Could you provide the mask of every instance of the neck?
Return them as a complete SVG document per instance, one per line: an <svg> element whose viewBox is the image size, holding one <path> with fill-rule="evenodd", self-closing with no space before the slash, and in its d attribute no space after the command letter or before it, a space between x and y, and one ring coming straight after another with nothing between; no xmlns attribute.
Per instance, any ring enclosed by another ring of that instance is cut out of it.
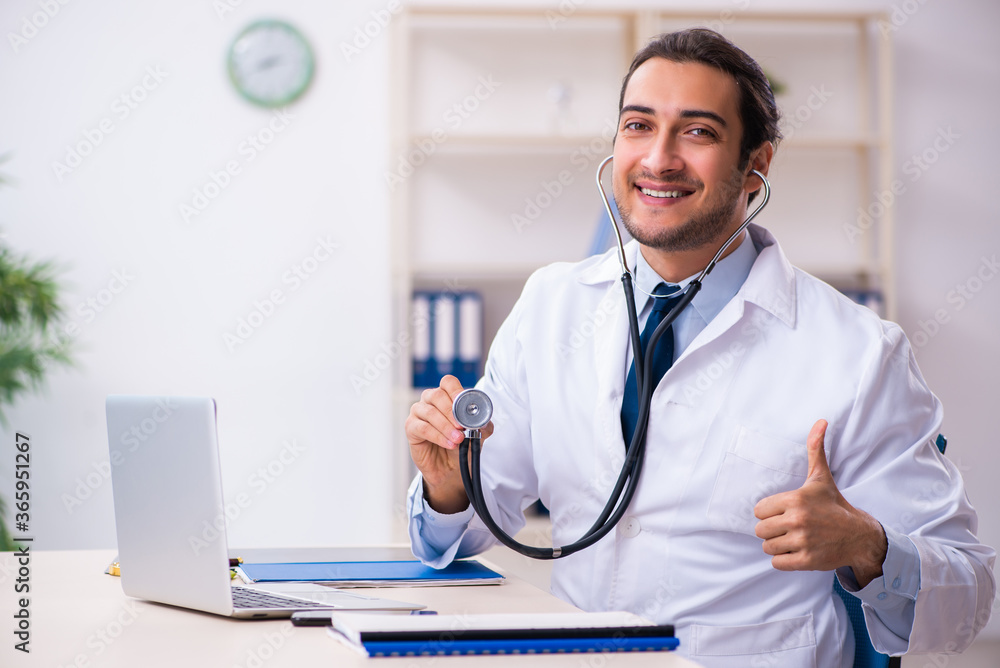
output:
<svg viewBox="0 0 1000 668"><path fill-rule="evenodd" d="M725 236L697 249L682 251L671 251L640 245L640 251L652 269L664 280L673 283L677 283L689 277L700 273L711 261L722 245L732 234L733 230L728 230ZM748 231L744 230L726 249L720 260L726 257L738 248L746 237Z"/></svg>

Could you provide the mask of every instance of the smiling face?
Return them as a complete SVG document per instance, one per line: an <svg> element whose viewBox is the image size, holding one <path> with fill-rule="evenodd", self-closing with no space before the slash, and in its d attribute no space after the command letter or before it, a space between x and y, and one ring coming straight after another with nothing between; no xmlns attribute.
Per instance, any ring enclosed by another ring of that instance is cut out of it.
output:
<svg viewBox="0 0 1000 668"><path fill-rule="evenodd" d="M735 79L721 70L695 62L679 63L655 56L641 65L633 74L625 91L614 150L613 177L614 194L626 229L645 247L672 254L701 250L712 256L741 222L746 209L745 174L738 169L743 128L738 109L738 91Z"/></svg>

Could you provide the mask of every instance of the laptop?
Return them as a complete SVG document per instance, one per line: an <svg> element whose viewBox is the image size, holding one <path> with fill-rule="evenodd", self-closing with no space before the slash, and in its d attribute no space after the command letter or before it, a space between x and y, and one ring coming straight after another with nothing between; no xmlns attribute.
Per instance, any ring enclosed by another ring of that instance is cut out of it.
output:
<svg viewBox="0 0 1000 668"><path fill-rule="evenodd" d="M282 618L302 610L418 610L424 605L365 596L314 583L290 583L249 587L234 584L230 575L225 508L217 438L216 407L213 398L110 395L106 407L117 539L123 592L128 596L236 618Z"/></svg>

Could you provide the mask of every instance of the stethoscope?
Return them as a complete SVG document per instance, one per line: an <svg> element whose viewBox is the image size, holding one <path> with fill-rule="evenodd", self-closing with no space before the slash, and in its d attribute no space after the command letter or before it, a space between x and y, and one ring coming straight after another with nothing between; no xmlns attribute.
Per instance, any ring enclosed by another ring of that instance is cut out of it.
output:
<svg viewBox="0 0 1000 668"><path fill-rule="evenodd" d="M602 181L602 173L614 156L608 156L599 165L596 176L597 185L616 234L623 286L628 313L631 343L635 361L639 411L635 432L626 452L625 460L613 490L599 517L580 539L563 547L545 548L525 545L515 540L500 528L490 514L483 493L480 473L481 429L489 423L493 412L492 401L483 391L472 388L462 391L453 401L453 412L457 422L466 429L465 438L459 448L460 470L464 487L474 511L499 542L528 557L539 559L554 559L568 556L597 542L614 528L627 510L636 490L644 459L648 420L654 383L644 381L651 378L653 351L659 339L701 289L703 280L712 270L726 251L768 202L770 193L769 183L762 173L755 169L751 170L763 183L763 195L760 203L721 247L703 271L683 289L679 300L653 332L647 344L647 354L643 355L633 289L633 275L628 269L623 239Z"/></svg>

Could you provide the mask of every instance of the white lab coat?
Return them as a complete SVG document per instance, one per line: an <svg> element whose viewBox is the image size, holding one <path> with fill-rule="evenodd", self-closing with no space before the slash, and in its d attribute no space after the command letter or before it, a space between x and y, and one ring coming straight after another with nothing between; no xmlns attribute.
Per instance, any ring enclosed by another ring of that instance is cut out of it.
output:
<svg viewBox="0 0 1000 668"><path fill-rule="evenodd" d="M839 599L831 591L834 573L774 571L755 534L754 504L762 497L801 486L807 471L806 437L817 418L829 420L825 449L838 487L849 502L873 514L898 541L912 541L920 560L919 582L887 572L865 589L886 594L875 601L891 618L917 592L912 633L894 633L867 604L866 621L875 646L883 652L955 651L965 648L988 618L995 587L991 570L995 553L975 540L976 518L956 468L933 446L943 418L940 403L925 385L903 332L809 275L793 268L767 230L751 225L751 235L760 253L743 287L676 360L653 394L646 459L637 493L617 530L595 545L553 564L552 592L586 610L628 610L677 627L682 653L707 666L851 666L850 623ZM535 273L495 339L480 387L493 398L495 432L484 447L482 474L493 516L511 535L524 525L522 510L538 497L551 511L554 546L572 543L589 527L605 503L625 456L619 416L628 361L628 327L617 257L613 252L575 264L554 264ZM461 540L446 550L443 560L480 551L494 542L479 520L474 518ZM633 267L638 245L627 247Z"/></svg>

